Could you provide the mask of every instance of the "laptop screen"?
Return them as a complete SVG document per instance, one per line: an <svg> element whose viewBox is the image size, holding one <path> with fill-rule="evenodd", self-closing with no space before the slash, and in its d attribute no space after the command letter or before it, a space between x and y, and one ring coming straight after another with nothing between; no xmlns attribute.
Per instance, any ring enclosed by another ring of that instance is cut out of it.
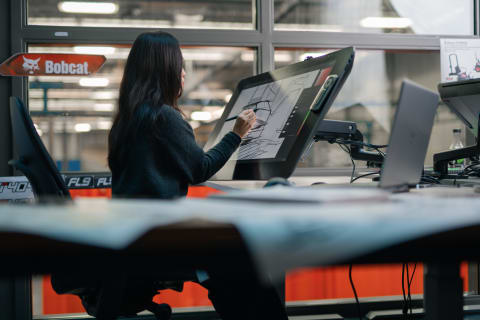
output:
<svg viewBox="0 0 480 320"><path fill-rule="evenodd" d="M404 80L402 86L398 104L393 122L389 145L381 174L380 187L385 188L391 188L415 185L420 181L424 165L425 158L432 129L434 118L439 101L438 94L408 80Z"/></svg>

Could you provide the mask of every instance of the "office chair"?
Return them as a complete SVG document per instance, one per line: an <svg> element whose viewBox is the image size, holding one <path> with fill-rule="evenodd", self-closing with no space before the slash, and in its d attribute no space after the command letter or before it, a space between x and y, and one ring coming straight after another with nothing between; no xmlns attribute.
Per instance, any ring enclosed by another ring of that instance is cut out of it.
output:
<svg viewBox="0 0 480 320"><path fill-rule="evenodd" d="M18 97L10 97L10 112L12 132L15 148L18 158L7 162L16 169L24 173L30 182L33 192L37 200L41 202L52 200L59 201L72 199L65 184L52 159L43 144L23 103Z"/></svg>
<svg viewBox="0 0 480 320"><path fill-rule="evenodd" d="M101 320L108 320L115 319L119 316L131 316L146 309L154 313L157 319L169 319L171 315L171 308L166 304L157 304L152 301L153 296L162 288L158 282L151 279L141 280L126 273L115 272L100 275L93 270L89 270L82 274L64 273L52 275L52 285L55 291L60 294L68 293L78 295L87 312ZM15 148L18 158L7 163L25 174L29 181L36 199L40 202L52 201L61 202L71 200L70 194L58 170L43 144L21 99L14 97L10 97L10 111L12 132Z"/></svg>

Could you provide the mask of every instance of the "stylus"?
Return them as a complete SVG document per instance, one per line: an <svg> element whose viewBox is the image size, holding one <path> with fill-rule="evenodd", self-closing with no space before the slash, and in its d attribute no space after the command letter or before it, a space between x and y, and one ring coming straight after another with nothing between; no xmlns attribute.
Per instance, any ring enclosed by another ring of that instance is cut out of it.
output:
<svg viewBox="0 0 480 320"><path fill-rule="evenodd" d="M238 114L237 116L234 116L226 119L225 122L237 119L238 118ZM256 112L262 108L256 108L251 110L255 111L253 112Z"/></svg>

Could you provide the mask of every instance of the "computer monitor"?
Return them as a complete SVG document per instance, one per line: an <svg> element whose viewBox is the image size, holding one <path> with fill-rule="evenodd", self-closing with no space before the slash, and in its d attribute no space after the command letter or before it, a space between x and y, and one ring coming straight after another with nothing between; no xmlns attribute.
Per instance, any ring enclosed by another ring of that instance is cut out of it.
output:
<svg viewBox="0 0 480 320"><path fill-rule="evenodd" d="M449 108L453 112L460 118L470 132L477 138L479 124L480 110L480 79L472 79L469 80L445 83L441 83L438 85L438 89L441 99Z"/></svg>
<svg viewBox="0 0 480 320"><path fill-rule="evenodd" d="M244 79L238 85L205 147L209 148L216 144L226 133L232 130L235 121L225 121L239 114L246 109L255 109L257 119L256 123L242 142L239 148L227 163L212 179L221 180L265 180L275 176L288 178L295 168L305 148L311 140L319 123L325 115L349 74L353 65L354 55L354 48L350 47L317 58L313 58L272 71Z"/></svg>
<svg viewBox="0 0 480 320"><path fill-rule="evenodd" d="M435 154L433 158L435 172L439 173L444 178L449 178L448 167L448 162L453 160L479 156L480 154L479 130L480 110L480 79L469 80L445 83L439 83L438 88L441 99L449 108L453 112L462 120L466 127L475 137L477 141L476 145L470 146L465 148L447 151Z"/></svg>

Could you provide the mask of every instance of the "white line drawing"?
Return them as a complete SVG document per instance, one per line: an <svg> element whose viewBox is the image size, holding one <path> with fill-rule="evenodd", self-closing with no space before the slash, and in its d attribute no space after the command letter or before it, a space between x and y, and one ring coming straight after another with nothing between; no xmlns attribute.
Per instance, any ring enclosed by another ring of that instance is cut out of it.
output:
<svg viewBox="0 0 480 320"><path fill-rule="evenodd" d="M317 72L309 73L256 87L247 105L241 110L252 109L256 110L257 119L256 123L247 136L243 140L238 155L239 160L270 158L275 157L282 144L284 139L279 137L288 121L288 117L292 111L303 89L312 85Z"/></svg>
<svg viewBox="0 0 480 320"><path fill-rule="evenodd" d="M231 117L240 114L243 110L250 109L255 110L257 120L254 126L243 140L236 155L231 159L246 160L275 158L284 140L281 136L282 132L288 124L288 120L303 90L304 89L312 86L320 70L315 70L303 74L271 82L242 90L237 99L228 116ZM234 121L229 121L224 123L222 128L217 137L218 140L229 131L233 129Z"/></svg>

